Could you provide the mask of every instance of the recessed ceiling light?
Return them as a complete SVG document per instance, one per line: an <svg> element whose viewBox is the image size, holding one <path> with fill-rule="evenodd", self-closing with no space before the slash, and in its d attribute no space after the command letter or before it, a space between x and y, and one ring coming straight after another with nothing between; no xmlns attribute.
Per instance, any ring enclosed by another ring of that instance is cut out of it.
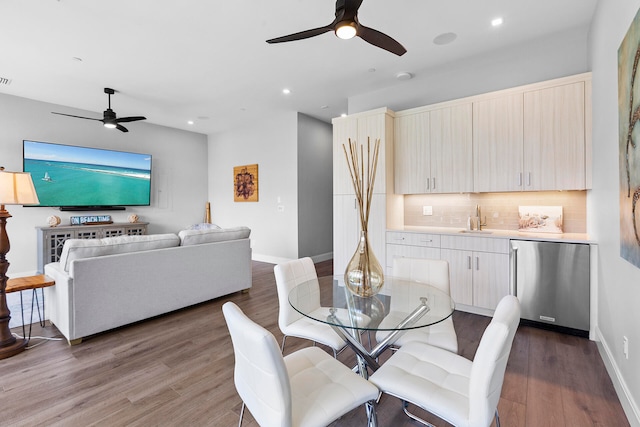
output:
<svg viewBox="0 0 640 427"><path fill-rule="evenodd" d="M491 25L495 27L503 24L503 18L501 17L497 17L491 21Z"/></svg>
<svg viewBox="0 0 640 427"><path fill-rule="evenodd" d="M396 74L396 79L402 81L411 79L414 76L410 73L406 72L400 72Z"/></svg>
<svg viewBox="0 0 640 427"><path fill-rule="evenodd" d="M330 107L327 105L323 105L319 108L323 109L327 109Z"/></svg>
<svg viewBox="0 0 640 427"><path fill-rule="evenodd" d="M433 43L437 45L444 45L448 44L452 42L457 38L457 34L450 32L448 33L443 33L437 36L433 39Z"/></svg>
<svg viewBox="0 0 640 427"><path fill-rule="evenodd" d="M291 93L291 90L287 88L286 88L282 90L282 93L286 95Z"/></svg>
<svg viewBox="0 0 640 427"><path fill-rule="evenodd" d="M187 122L189 125L193 125L194 123L194 121L190 120Z"/></svg>
<svg viewBox="0 0 640 427"><path fill-rule="evenodd" d="M348 115L346 113L342 113L341 116L341 117L345 117Z"/></svg>

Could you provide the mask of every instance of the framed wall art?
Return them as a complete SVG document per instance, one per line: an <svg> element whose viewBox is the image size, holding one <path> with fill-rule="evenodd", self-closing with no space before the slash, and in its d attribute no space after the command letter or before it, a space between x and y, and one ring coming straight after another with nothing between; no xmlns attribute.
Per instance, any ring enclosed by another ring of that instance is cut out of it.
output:
<svg viewBox="0 0 640 427"><path fill-rule="evenodd" d="M640 269L640 146L640 124L640 73L637 72L640 58L640 11L638 11L618 50L618 98L619 120L619 178L620 186L619 190L620 208L620 251L621 257Z"/></svg>
<svg viewBox="0 0 640 427"><path fill-rule="evenodd" d="M237 166L233 168L234 180L234 202L258 202L258 164L253 164L251 165Z"/></svg>

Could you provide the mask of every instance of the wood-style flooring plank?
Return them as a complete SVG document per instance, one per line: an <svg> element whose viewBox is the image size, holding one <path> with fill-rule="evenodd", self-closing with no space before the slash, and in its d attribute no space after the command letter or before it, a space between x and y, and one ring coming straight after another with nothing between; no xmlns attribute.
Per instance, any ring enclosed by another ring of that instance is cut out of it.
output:
<svg viewBox="0 0 640 427"><path fill-rule="evenodd" d="M2 403L0 427L62 426L66 427L105 426L236 426L242 404L233 384L234 354L221 309L225 301L234 301L255 321L271 331L279 343L283 339L278 327L278 300L272 264L253 262L253 288L247 293L237 293L88 338L78 345L70 346L64 341L47 341L11 358L0 361L0 399ZM502 425L512 427L558 425L629 426L594 342L584 339L522 326L518 329L508 364L499 407ZM456 311L453 316L461 356L473 359L481 336L491 318ZM383 395L378 406L379 426L412 427L418 425L404 416L400 400ZM332 427L363 426L367 418L361 406L333 422ZM285 355L310 345L310 341L289 337L286 342ZM411 408L415 413L439 427L447 427L447 423L417 408ZM332 275L332 260L316 264L319 276ZM337 357L348 366L356 364L353 352L348 348ZM34 323L33 335L57 335L55 327L49 326L43 329ZM243 427L259 427L249 412L245 411ZM379 358L383 363L392 354L388 350ZM322 280L322 286L330 286L331 280ZM29 347L42 341L33 339ZM21 334L21 327L13 330Z"/></svg>

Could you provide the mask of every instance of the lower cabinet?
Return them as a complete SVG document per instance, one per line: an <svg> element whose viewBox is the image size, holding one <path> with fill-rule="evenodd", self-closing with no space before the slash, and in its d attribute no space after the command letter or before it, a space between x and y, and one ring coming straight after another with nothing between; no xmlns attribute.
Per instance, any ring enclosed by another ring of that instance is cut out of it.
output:
<svg viewBox="0 0 640 427"><path fill-rule="evenodd" d="M451 295L457 305L464 305L487 310L495 310L498 303L503 297L509 294L509 239L450 236L443 236L441 252L441 258L447 260L450 265Z"/></svg>
<svg viewBox="0 0 640 427"><path fill-rule="evenodd" d="M439 234L399 231L386 231L386 274L393 276L393 259L402 257L433 259L443 259L449 261L451 294L457 309L481 314L490 315L503 297L509 294L509 286L510 276L509 239L474 236Z"/></svg>
<svg viewBox="0 0 640 427"><path fill-rule="evenodd" d="M393 259L405 257L410 258L441 259L440 242L441 236L436 234L388 231L386 237L386 274L393 277Z"/></svg>
<svg viewBox="0 0 640 427"><path fill-rule="evenodd" d="M451 295L456 304L462 304L491 310L495 309L500 299L509 293L509 255L505 254L449 249L441 249L441 258L447 260L450 265Z"/></svg>

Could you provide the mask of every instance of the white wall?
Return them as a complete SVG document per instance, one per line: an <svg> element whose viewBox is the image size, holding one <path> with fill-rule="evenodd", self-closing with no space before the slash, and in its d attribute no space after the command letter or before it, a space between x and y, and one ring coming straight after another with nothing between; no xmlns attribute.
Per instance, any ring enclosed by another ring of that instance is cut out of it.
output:
<svg viewBox="0 0 640 427"><path fill-rule="evenodd" d="M145 153L153 155L152 197L151 206L128 208L124 211L103 212L112 215L114 222L126 222L128 215L135 213L139 215L141 221L149 222L149 233L176 232L192 224L202 221L207 197L207 144L205 135L188 132L141 122L128 124L129 133L105 129L99 122L52 115L52 111L91 117L97 117L100 113L71 109L61 106L8 95L0 94L0 164L8 170L22 171L22 139ZM60 216L63 224L69 224L69 216L84 214L76 212L61 212L57 208L37 207L6 206L12 216L7 223L7 230L11 243L11 250L7 256L10 266L7 276L15 277L33 273L36 269L37 259L36 226L46 226L46 218L51 215Z"/></svg>
<svg viewBox="0 0 640 427"><path fill-rule="evenodd" d="M212 222L222 226L246 225L252 229L251 240L254 260L274 263L298 258L298 215L297 150L297 112L289 112L276 114L241 128L209 136L209 198L211 202ZM233 202L233 167L258 163L259 179L259 202ZM284 207L282 213L278 209L279 205Z"/></svg>
<svg viewBox="0 0 640 427"><path fill-rule="evenodd" d="M592 24L589 42L593 82L593 187L588 204L588 233L599 243L598 276L599 289L598 298L598 330L601 342L601 353L606 362L631 425L640 426L640 312L638 305L640 298L640 269L620 257L620 240L618 118L618 86L617 51L640 5L639 0L600 0ZM629 360L623 356L623 336L629 337Z"/></svg>
<svg viewBox="0 0 640 427"><path fill-rule="evenodd" d="M415 77L411 80L400 82L394 86L368 93L350 97L348 101L348 114L384 107L397 111L522 85L585 72L589 70L588 65L586 28L574 28L550 36L478 56L474 56L443 66L425 70L405 70L415 73Z"/></svg>

